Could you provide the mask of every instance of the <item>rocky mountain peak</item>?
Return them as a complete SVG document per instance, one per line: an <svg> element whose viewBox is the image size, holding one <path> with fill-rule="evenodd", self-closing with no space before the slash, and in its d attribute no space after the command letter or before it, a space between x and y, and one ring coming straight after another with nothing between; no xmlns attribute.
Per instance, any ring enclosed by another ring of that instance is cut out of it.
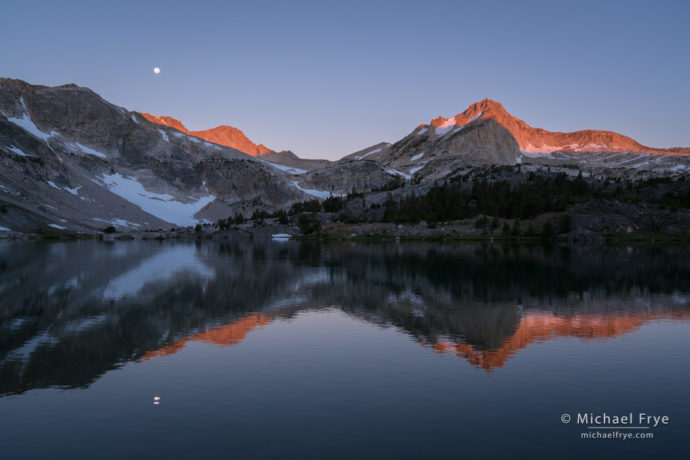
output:
<svg viewBox="0 0 690 460"><path fill-rule="evenodd" d="M611 131L593 130L586 130L571 132L553 132L538 128L534 128L522 120L515 117L506 110L501 103L490 99L485 99L471 105L464 111L452 117L446 118L440 116L434 119L427 125L420 125L417 130L423 130L425 126L430 126L442 133L455 126L462 126L478 119L492 119L502 126L514 137L522 151L529 154L548 154L554 152L597 152L647 154L682 155L690 155L690 148L676 148L668 149L648 147L641 144L631 138Z"/></svg>
<svg viewBox="0 0 690 460"><path fill-rule="evenodd" d="M200 138L213 143L233 148L249 155L257 157L273 151L262 144L255 144L240 130L234 127L225 125L220 125L212 129L197 131L190 131L185 127L183 123L176 119L168 116L159 116L147 113L141 113L141 115L151 122L171 127L176 129L186 134Z"/></svg>

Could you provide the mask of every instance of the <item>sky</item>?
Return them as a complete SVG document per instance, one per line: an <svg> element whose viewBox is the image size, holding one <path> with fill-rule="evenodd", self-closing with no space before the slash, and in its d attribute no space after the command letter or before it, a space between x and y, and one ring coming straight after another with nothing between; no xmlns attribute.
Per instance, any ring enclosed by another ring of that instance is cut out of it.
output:
<svg viewBox="0 0 690 460"><path fill-rule="evenodd" d="M509 112L536 127L557 131L600 129L616 131L654 147L690 146L690 1L431 1L241 1L120 1L115 2L2 0L3 44L0 48L0 75L45 85L73 83L90 88L109 101L132 110L176 117L192 130L208 129L224 123L241 129L250 139L276 150L290 149L302 157L335 159L382 141L394 142L438 115L453 116L486 97L501 102Z"/></svg>

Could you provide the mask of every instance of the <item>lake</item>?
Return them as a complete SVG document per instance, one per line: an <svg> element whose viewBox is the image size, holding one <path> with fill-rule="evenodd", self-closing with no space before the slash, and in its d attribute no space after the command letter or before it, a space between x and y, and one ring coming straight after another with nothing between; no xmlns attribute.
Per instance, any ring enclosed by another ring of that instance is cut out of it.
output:
<svg viewBox="0 0 690 460"><path fill-rule="evenodd" d="M585 249L498 244L253 242L245 240L201 243L76 241L60 243L10 242L0 243L0 457L4 459L235 458L690 458L690 248L679 246L628 246ZM589 429L604 412L610 417L632 414L634 423L623 427L608 419ZM638 420L641 413L669 418L653 427ZM595 436L654 435L652 439L586 438ZM578 424L578 413L593 417Z"/></svg>

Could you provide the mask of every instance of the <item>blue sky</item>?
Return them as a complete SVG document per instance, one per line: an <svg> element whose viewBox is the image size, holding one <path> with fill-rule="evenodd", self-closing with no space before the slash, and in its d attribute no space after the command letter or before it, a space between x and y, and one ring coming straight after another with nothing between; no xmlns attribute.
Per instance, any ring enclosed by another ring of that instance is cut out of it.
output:
<svg viewBox="0 0 690 460"><path fill-rule="evenodd" d="M455 1L413 2L399 1L289 2L139 1L98 2L3 0L3 45L0 49L0 75L48 85L74 83L89 87L108 100L129 109L176 117L192 129L206 129L225 123L242 129L251 139L275 149L290 149L305 157L337 158L380 141L394 141L438 115L451 116L485 97L501 101L509 112L534 126L552 130L604 129L620 132L652 147L690 146L690 1ZM152 72L155 65L163 70L158 76Z"/></svg>

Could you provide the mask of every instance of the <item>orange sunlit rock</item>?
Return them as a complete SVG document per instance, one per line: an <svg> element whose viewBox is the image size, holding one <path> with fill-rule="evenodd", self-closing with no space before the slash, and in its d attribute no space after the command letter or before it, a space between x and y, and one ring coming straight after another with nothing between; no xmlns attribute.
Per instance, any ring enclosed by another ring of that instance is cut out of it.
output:
<svg viewBox="0 0 690 460"><path fill-rule="evenodd" d="M140 113L143 117L152 122L174 128L186 134L200 138L213 143L233 148L253 156L259 156L273 151L261 144L257 145L244 135L242 131L234 127L222 125L212 129L199 131L189 131L179 120L166 116L158 116L146 113Z"/></svg>
<svg viewBox="0 0 690 460"><path fill-rule="evenodd" d="M663 149L648 147L640 144L633 139L615 132L596 130L586 130L566 133L560 132L553 132L538 128L534 128L507 112L501 103L488 99L472 104L468 109L454 117L449 118L437 117L428 124L434 127L440 127L452 125L464 125L476 119L493 119L510 132L518 143L520 149L528 153L548 153L556 151L569 152L617 152L659 154L690 155L690 148L677 148Z"/></svg>

